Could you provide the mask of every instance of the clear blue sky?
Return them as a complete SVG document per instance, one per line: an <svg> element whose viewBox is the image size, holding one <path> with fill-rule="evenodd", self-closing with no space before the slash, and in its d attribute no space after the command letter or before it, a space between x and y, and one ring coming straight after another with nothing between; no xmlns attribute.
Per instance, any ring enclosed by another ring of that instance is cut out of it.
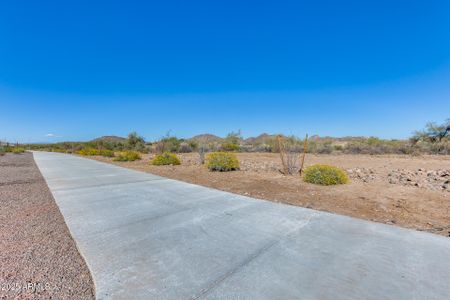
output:
<svg viewBox="0 0 450 300"><path fill-rule="evenodd" d="M306 133L337 136L358 135L398 138L408 137L413 130L422 128L428 120L441 122L450 116L450 1L383 1L229 1L0 1L0 139L27 142L38 142L68 140L86 140L102 135L125 135L134 129L148 139L158 138L168 132L184 138L206 132L222 135L240 129L245 137L265 132L302 135Z"/></svg>

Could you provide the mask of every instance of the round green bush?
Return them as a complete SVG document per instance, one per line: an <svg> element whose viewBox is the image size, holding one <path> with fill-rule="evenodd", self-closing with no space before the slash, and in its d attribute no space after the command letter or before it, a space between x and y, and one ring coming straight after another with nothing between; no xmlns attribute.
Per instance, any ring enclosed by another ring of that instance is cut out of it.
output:
<svg viewBox="0 0 450 300"><path fill-rule="evenodd" d="M159 154L155 156L151 162L151 164L156 166L167 165L179 165L182 163L181 162L177 155L173 153L167 152L162 153L164 154Z"/></svg>
<svg viewBox="0 0 450 300"><path fill-rule="evenodd" d="M104 157L114 157L114 151L105 149L103 150L99 150L99 155L103 156Z"/></svg>
<svg viewBox="0 0 450 300"><path fill-rule="evenodd" d="M22 148L18 147L14 147L11 152L14 154L21 154L25 152L26 151Z"/></svg>
<svg viewBox="0 0 450 300"><path fill-rule="evenodd" d="M138 152L134 151L122 151L124 152L120 152L116 157L114 157L113 161L131 161L140 160L141 158L140 154Z"/></svg>
<svg viewBox="0 0 450 300"><path fill-rule="evenodd" d="M207 168L211 171L219 171L221 172L238 170L240 166L239 167L239 162L236 155L232 153L224 152L215 152L209 154L206 159L206 164Z"/></svg>
<svg viewBox="0 0 450 300"><path fill-rule="evenodd" d="M347 173L343 170L333 166L316 164L305 169L303 179L306 182L314 184L323 185L327 185L325 186L331 185L344 184L350 182Z"/></svg>

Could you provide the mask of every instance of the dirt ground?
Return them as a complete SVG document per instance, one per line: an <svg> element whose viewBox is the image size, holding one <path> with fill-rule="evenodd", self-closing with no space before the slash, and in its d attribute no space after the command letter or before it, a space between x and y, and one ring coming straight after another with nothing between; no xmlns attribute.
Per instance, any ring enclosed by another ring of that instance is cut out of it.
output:
<svg viewBox="0 0 450 300"><path fill-rule="evenodd" d="M303 182L299 176L284 176L278 171L281 167L279 155L270 153L241 153L237 154L241 164L241 170L232 172L210 172L198 163L198 153L179 154L182 161L182 166L153 166L149 164L152 155L144 155L142 160L133 162L113 162L111 158L95 157L94 159L171 178L248 196L310 208L403 227L430 232L450 237L450 193L448 181L450 177L450 156L427 156L417 157L397 155L372 156L368 155L307 155L305 166L319 163L335 165L348 171L352 181L346 185L324 187Z"/></svg>
<svg viewBox="0 0 450 300"><path fill-rule="evenodd" d="M23 154L7 154L0 157L0 294L0 299L94 299L94 286L88 269L83 259L80 255L48 187L34 161L31 153Z"/></svg>

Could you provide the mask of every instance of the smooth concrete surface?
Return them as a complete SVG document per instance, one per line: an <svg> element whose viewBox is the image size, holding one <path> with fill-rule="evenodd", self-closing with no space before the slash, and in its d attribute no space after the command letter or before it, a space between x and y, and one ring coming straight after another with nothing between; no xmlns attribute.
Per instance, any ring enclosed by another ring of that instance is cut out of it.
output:
<svg viewBox="0 0 450 300"><path fill-rule="evenodd" d="M65 154L34 152L35 160L48 184L75 240L93 275L98 299L356 299L428 299L450 300L450 238L395 227L241 196L156 176Z"/></svg>

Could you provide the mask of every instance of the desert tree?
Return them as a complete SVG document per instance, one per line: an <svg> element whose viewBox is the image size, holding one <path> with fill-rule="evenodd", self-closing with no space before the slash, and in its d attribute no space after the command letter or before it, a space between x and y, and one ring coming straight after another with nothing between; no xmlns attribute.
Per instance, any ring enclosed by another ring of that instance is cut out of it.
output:
<svg viewBox="0 0 450 300"><path fill-rule="evenodd" d="M232 132L227 135L224 140L221 146L222 150L227 151L238 151L240 148L240 143L242 140L241 132L240 130L237 132Z"/></svg>
<svg viewBox="0 0 450 300"><path fill-rule="evenodd" d="M412 143L416 143L420 141L427 141L433 143L440 143L443 139L447 138L450 133L450 118L445 121L445 122L441 124L437 124L434 122L429 122L426 126L425 130L420 131L416 131L411 139Z"/></svg>
<svg viewBox="0 0 450 300"><path fill-rule="evenodd" d="M136 132L131 132L128 136L127 141L127 145L129 149L140 151L144 151L145 149L145 141L143 137L138 135Z"/></svg>
<svg viewBox="0 0 450 300"><path fill-rule="evenodd" d="M172 152L189 152L185 146L187 146L183 144L186 142L184 139L180 139L175 136L171 135L171 131L169 130L160 140L155 143L155 149L157 153ZM184 149L181 149L182 144Z"/></svg>

